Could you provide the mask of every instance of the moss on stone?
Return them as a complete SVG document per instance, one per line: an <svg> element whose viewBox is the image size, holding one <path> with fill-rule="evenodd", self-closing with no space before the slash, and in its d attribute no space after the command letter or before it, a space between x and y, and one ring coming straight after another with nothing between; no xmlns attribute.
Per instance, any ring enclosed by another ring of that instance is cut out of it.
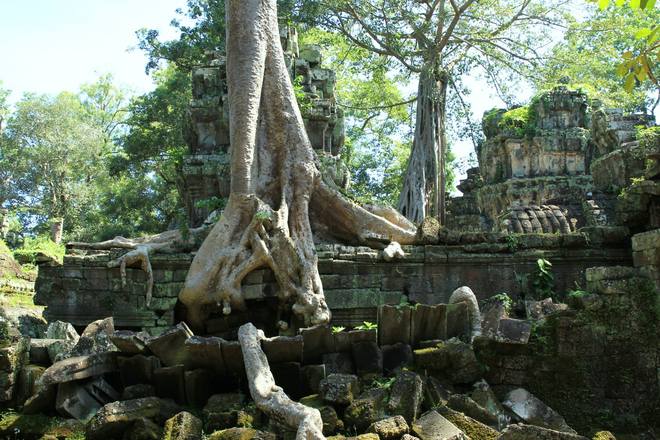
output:
<svg viewBox="0 0 660 440"><path fill-rule="evenodd" d="M443 416L459 428L472 440L496 440L500 435L498 431L486 425L459 412L453 410L447 407L440 407L435 409Z"/></svg>
<svg viewBox="0 0 660 440"><path fill-rule="evenodd" d="M34 415L25 415L11 411L0 413L0 438L7 438L36 439L43 437L51 436L57 438L65 438L69 440L83 440L85 437L83 424L79 422L64 419L57 417L52 417L40 414Z"/></svg>

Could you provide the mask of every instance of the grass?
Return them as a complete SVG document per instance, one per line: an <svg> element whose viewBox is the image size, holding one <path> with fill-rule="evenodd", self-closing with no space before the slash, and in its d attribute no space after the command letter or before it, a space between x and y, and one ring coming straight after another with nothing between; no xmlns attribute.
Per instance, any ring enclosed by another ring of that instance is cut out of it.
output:
<svg viewBox="0 0 660 440"><path fill-rule="evenodd" d="M28 260L34 263L35 256L39 253L46 255L62 263L65 252L65 248L64 244L57 244L50 240L50 238L43 236L38 236L36 237L29 237L25 239L22 247L14 251L14 255L18 260L20 256L22 260Z"/></svg>

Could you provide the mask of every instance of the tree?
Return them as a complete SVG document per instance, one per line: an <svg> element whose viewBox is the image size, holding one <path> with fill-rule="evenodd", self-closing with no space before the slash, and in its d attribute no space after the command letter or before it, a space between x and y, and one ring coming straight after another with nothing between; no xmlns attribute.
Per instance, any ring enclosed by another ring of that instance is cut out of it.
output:
<svg viewBox="0 0 660 440"><path fill-rule="evenodd" d="M317 0L316 4L327 12L320 21L326 28L342 32L354 44L396 62L405 72L418 76L416 119L413 144L399 204L400 211L413 221L420 221L427 215L436 215L444 222L445 179L444 164L447 148L446 125L446 109L448 89L459 90L460 76L480 65L491 80L496 80L502 71L525 73L524 65L535 65L540 59L538 49L544 42L543 30L561 20L560 2L490 0L476 4L474 0L457 1L431 0L414 1L406 0Z"/></svg>
<svg viewBox="0 0 660 440"><path fill-rule="evenodd" d="M94 182L102 172L102 162L99 160L103 151L102 130L94 125L87 117L82 104L76 95L67 92L54 96L26 94L16 105L16 109L8 119L6 131L6 141L21 160L14 168L22 183L24 201L29 199L34 214L48 219L53 225L53 240L59 242L64 223L74 225L81 219L84 208L93 202L95 194Z"/></svg>
<svg viewBox="0 0 660 440"><path fill-rule="evenodd" d="M610 7L603 10L593 8L585 20L570 22L562 40L553 48L547 61L538 71L538 75L533 81L538 90L548 89L568 78L573 87L585 89L591 97L599 99L607 107L619 107L629 111L645 111L653 106L649 97L651 92L660 92L657 85L650 81L633 81L638 85L633 89L625 90L621 85L622 79L621 74L629 75L629 68L621 64L621 54L631 52L641 42L636 36L639 30L651 27L660 20L660 11L654 10L643 12L634 10L628 7Z"/></svg>

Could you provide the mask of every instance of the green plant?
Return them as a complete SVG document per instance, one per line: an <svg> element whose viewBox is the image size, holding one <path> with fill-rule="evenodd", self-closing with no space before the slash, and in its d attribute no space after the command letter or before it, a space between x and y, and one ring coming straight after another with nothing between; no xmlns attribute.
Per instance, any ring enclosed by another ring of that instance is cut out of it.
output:
<svg viewBox="0 0 660 440"><path fill-rule="evenodd" d="M519 249L520 243L518 235L514 234L510 234L506 236L506 243L508 248L511 253L515 252Z"/></svg>
<svg viewBox="0 0 660 440"><path fill-rule="evenodd" d="M511 311L513 305L513 301L507 293L503 292L490 297L494 300L503 304L504 307L507 314Z"/></svg>
<svg viewBox="0 0 660 440"><path fill-rule="evenodd" d="M306 115L310 113L314 107L313 102L309 95L305 92L303 83L302 82L303 76L297 76L294 80L293 87L294 85L294 92L302 115Z"/></svg>
<svg viewBox="0 0 660 440"><path fill-rule="evenodd" d="M363 324L355 327L356 330L373 330L377 329L377 324L371 322L365 321L364 320Z"/></svg>
<svg viewBox="0 0 660 440"><path fill-rule="evenodd" d="M389 378L379 377L380 378L375 378L372 382L371 386L374 388L389 389L393 384L396 378L394 377Z"/></svg>
<svg viewBox="0 0 660 440"><path fill-rule="evenodd" d="M29 237L25 238L23 245L14 251L14 255L16 258L24 261L27 260L34 264L36 255L39 253L43 254L62 263L65 252L65 245L53 242L49 237L43 236L38 236L36 237Z"/></svg>
<svg viewBox="0 0 660 440"><path fill-rule="evenodd" d="M498 128L505 132L509 132L518 138L524 138L528 131L529 117L529 106L525 106L521 107L515 108L504 113L498 123Z"/></svg>
<svg viewBox="0 0 660 440"><path fill-rule="evenodd" d="M199 200L195 203L195 207L199 209L205 209L209 211L209 212L225 208L227 200L225 198L213 196L213 197L205 199Z"/></svg>
<svg viewBox="0 0 660 440"><path fill-rule="evenodd" d="M535 299L541 299L554 296L554 275L552 271L552 265L547 259L539 258L536 263L536 268L532 275L532 287Z"/></svg>
<svg viewBox="0 0 660 440"><path fill-rule="evenodd" d="M342 332L346 329L346 327L340 326L332 326L332 333L334 334Z"/></svg>

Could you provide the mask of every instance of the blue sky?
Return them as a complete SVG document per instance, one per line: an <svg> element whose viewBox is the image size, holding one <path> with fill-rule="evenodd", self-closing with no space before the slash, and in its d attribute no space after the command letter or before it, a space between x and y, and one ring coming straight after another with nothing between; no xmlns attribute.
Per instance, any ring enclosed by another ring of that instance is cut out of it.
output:
<svg viewBox="0 0 660 440"><path fill-rule="evenodd" d="M5 88L12 90L11 101L17 101L24 92L55 93L65 90L76 91L82 83L94 81L100 74L111 73L119 83L138 93L151 89L151 79L144 74L146 59L140 50L128 50L136 45L135 31L142 27L158 29L165 38L175 36L169 24L177 8L185 7L185 0L0 0L0 80Z"/></svg>

